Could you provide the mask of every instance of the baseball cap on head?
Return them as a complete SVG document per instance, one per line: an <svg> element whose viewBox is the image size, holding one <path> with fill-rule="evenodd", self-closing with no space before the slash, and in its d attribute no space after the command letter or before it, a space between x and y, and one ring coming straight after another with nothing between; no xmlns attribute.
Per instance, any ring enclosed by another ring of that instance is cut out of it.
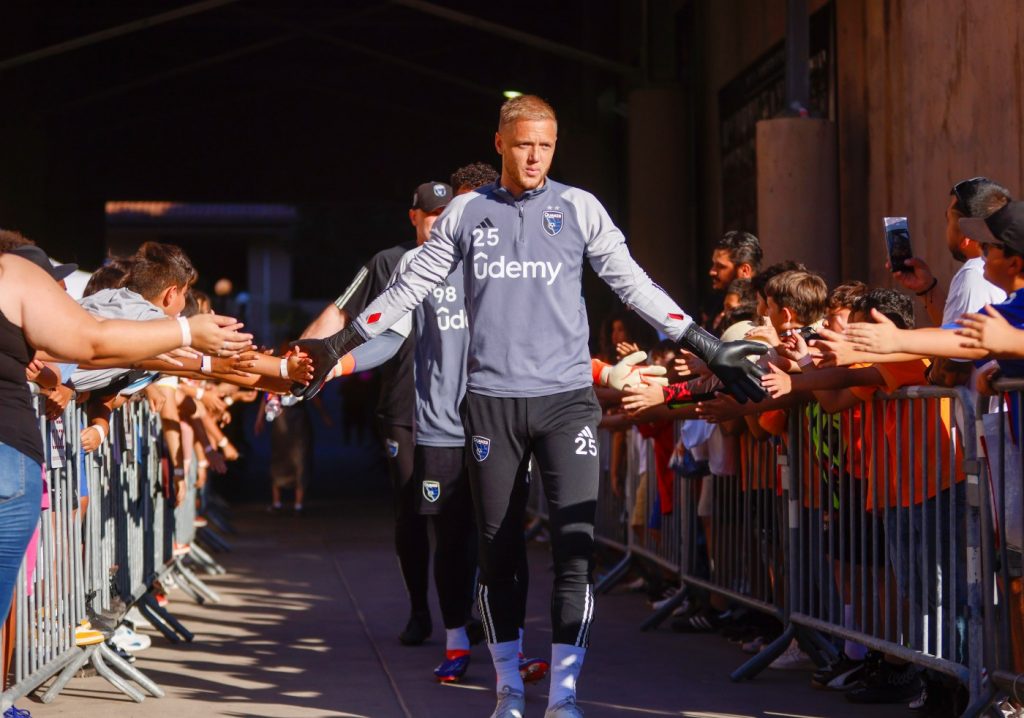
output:
<svg viewBox="0 0 1024 718"><path fill-rule="evenodd" d="M1017 201L1009 203L986 218L963 218L959 220L960 227L964 234L977 242L1004 246L1018 254L1024 255L1024 202Z"/></svg>
<svg viewBox="0 0 1024 718"><path fill-rule="evenodd" d="M78 269L78 265L73 263L61 264L53 265L44 250L37 246L33 245L26 245L9 250L10 252L30 261L51 275L55 281L61 281Z"/></svg>
<svg viewBox="0 0 1024 718"><path fill-rule="evenodd" d="M447 183L433 181L420 184L416 189L413 196L411 208L418 209L429 213L446 206L451 200L453 195L451 187Z"/></svg>

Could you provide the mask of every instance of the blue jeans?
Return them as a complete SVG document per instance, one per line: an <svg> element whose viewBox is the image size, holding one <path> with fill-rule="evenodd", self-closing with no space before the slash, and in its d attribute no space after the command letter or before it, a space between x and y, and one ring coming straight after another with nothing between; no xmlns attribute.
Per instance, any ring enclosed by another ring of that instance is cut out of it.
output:
<svg viewBox="0 0 1024 718"><path fill-rule="evenodd" d="M0 442L0 624L5 620L10 606L19 571L30 539L37 525L40 513L42 485L40 464L21 452Z"/></svg>

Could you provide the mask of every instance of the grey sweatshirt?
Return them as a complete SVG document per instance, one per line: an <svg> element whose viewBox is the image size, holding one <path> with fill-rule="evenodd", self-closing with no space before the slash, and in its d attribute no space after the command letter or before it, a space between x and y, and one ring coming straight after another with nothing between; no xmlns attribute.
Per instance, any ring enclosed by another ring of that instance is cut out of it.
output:
<svg viewBox="0 0 1024 718"><path fill-rule="evenodd" d="M525 397L544 396L587 387L593 384L588 346L589 330L581 283L584 257L626 305L670 338L678 340L692 321L630 256L623 234L613 223L602 205L589 193L548 179L544 186L516 198L496 184L455 198L435 223L430 239L389 287L360 314L355 323L356 330L367 339L378 335L415 307L464 261L464 293L470 333L467 388L475 393L498 397Z"/></svg>

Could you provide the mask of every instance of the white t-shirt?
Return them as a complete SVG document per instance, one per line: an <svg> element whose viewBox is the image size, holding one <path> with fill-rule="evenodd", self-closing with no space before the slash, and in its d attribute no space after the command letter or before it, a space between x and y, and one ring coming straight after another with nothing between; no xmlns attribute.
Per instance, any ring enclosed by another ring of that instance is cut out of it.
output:
<svg viewBox="0 0 1024 718"><path fill-rule="evenodd" d="M986 304L996 304L1006 301L1006 295L1004 291L984 279L984 258L978 257L967 260L954 276L951 282L944 307L942 323L943 327L956 326L956 321L963 313L980 311Z"/></svg>

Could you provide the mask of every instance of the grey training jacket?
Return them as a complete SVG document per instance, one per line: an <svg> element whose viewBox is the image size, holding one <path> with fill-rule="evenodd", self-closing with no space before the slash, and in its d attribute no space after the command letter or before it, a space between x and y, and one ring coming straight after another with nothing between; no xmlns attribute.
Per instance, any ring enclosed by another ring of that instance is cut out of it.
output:
<svg viewBox="0 0 1024 718"><path fill-rule="evenodd" d="M471 392L494 397L524 397L545 396L586 387L593 383L588 346L589 328L581 284L584 257L625 304L671 339L678 340L692 321L647 275L630 255L622 234L593 194L548 179L544 186L516 198L496 183L455 198L435 223L431 237L392 285L360 313L354 327L367 339L378 335L416 306L462 262L470 336L467 387Z"/></svg>

